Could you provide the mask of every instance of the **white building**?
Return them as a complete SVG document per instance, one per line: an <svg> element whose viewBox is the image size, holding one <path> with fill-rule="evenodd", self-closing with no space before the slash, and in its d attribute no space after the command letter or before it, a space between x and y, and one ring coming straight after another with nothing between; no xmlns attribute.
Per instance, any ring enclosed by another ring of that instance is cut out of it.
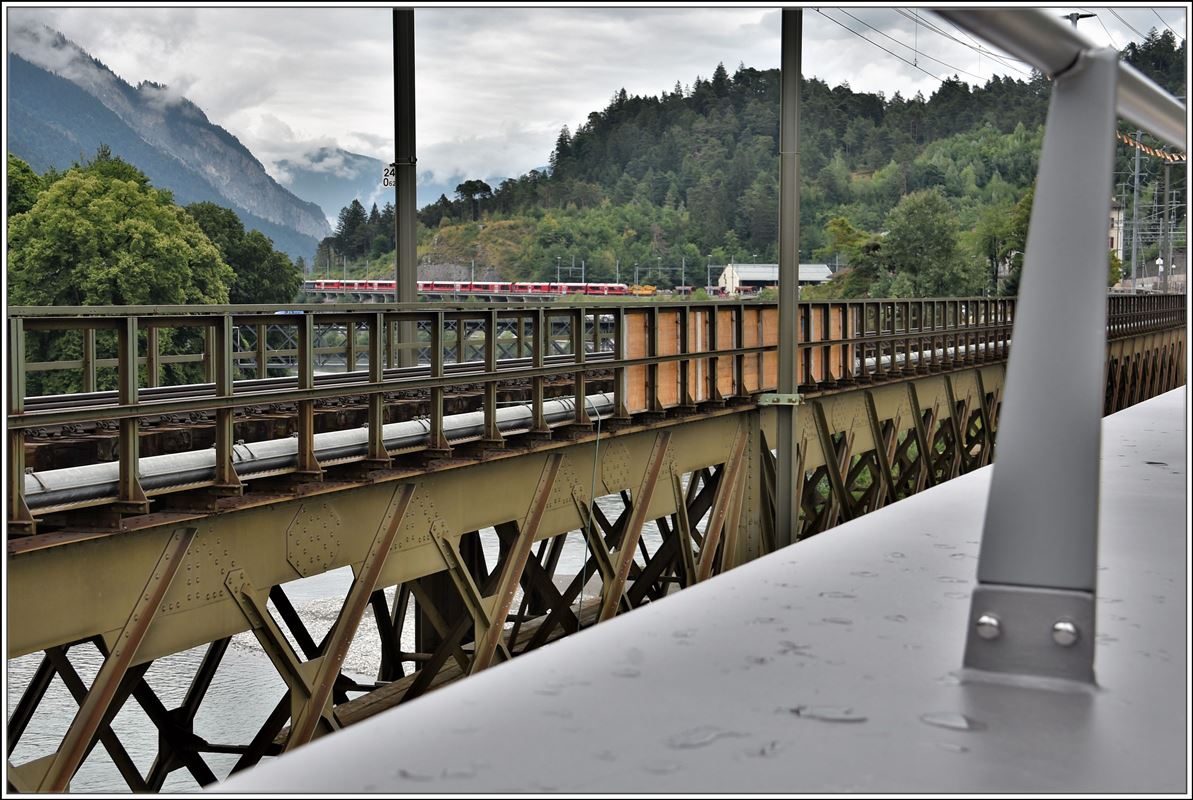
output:
<svg viewBox="0 0 1193 800"><path fill-rule="evenodd" d="M718 277L717 285L725 294L737 294L743 291L755 291L762 288L778 286L778 264L739 264L729 263ZM802 286L823 284L832 277L832 272L828 264L806 264L800 263L798 271L798 283Z"/></svg>
<svg viewBox="0 0 1193 800"><path fill-rule="evenodd" d="M1111 205L1109 223L1109 245L1108 250L1115 252L1121 263L1124 253L1123 243L1124 222L1124 206L1114 199Z"/></svg>

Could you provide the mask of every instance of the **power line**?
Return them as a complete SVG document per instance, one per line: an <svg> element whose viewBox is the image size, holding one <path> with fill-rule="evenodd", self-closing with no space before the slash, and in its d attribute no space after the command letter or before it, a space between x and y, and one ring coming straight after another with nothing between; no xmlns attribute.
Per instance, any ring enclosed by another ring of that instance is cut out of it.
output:
<svg viewBox="0 0 1193 800"><path fill-rule="evenodd" d="M1098 22L1105 32L1112 46L1116 50L1120 49L1114 39L1108 28L1098 14L1093 14L1093 16ZM1086 13L1092 13L1087 10L1089 9L1080 9Z"/></svg>
<svg viewBox="0 0 1193 800"><path fill-rule="evenodd" d="M1153 8L1151 8L1152 13L1171 31L1180 39L1183 41L1185 37L1184 37L1168 24L1158 12Z"/></svg>
<svg viewBox="0 0 1193 800"><path fill-rule="evenodd" d="M850 14L842 8L838 8L837 10L870 29L901 46L908 47L906 44L885 33L866 22ZM924 53L918 50L918 44L915 53L922 54L928 59L954 70L971 76L979 80L983 80L983 76L972 73Z"/></svg>
<svg viewBox="0 0 1193 800"><path fill-rule="evenodd" d="M1007 68L1026 76L1030 76L1029 72L1024 71L1011 64L1006 63L1006 59L1024 64L1029 63L1021 59L992 51L979 45L975 46L960 40L936 26L925 18L919 18L918 22L923 24L926 28L955 43L975 51L981 55L985 55ZM895 9L895 11L910 21L914 21L914 18L901 9ZM956 26L949 23L952 28L961 32Z"/></svg>
<svg viewBox="0 0 1193 800"><path fill-rule="evenodd" d="M932 78L943 84L945 81L938 76L924 69L918 65L889 50L858 32L853 30L843 23L832 18L817 8L815 11L844 29L892 56L917 69Z"/></svg>
<svg viewBox="0 0 1193 800"><path fill-rule="evenodd" d="M1003 59L1008 59L1026 64L1027 62L1009 55L1001 55L980 46L974 46L957 38L937 27L925 18L916 18L901 9L896 8L895 11L906 19L923 25L930 30L955 43L973 50L994 60L1003 66L1020 74L1030 77L1030 73L1022 70L1008 63Z"/></svg>
<svg viewBox="0 0 1193 800"><path fill-rule="evenodd" d="M1140 37L1141 41L1147 39L1146 35L1141 33L1127 22L1127 21L1112 8L1106 8L1110 13L1138 36Z"/></svg>

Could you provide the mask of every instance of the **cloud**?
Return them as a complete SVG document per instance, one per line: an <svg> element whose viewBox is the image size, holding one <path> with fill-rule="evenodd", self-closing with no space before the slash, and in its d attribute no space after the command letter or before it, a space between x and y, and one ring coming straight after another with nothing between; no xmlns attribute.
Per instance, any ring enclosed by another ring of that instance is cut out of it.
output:
<svg viewBox="0 0 1193 800"><path fill-rule="evenodd" d="M185 95L185 85L180 86L176 85L166 86L146 81L137 86L137 90L150 106L159 111L163 111L171 107L179 105L188 101Z"/></svg>
<svg viewBox="0 0 1193 800"><path fill-rule="evenodd" d="M653 95L710 75L719 61L732 73L739 63L762 69L778 66L781 11L762 7L651 7L467 8L419 8L415 13L416 45L417 151L420 173L429 173L432 184L454 184L463 177L497 178L516 175L545 163L561 126L576 128L623 86L630 94ZM163 87L161 102L176 102L183 94L245 143L280 181L282 161L334 171L348 168L346 162L312 160L319 148L340 148L390 162L394 154L392 9L379 7L140 8L9 8L10 48L57 72L95 79L93 66L47 36L21 33L44 23L59 30L134 85L146 80ZM835 86L846 81L857 91L931 95L942 78L956 73L968 83L984 82L993 72L1023 79L1031 73L1023 63L978 53L973 40L931 13L857 6L803 10L803 72ZM1123 8L1081 21L1078 31L1098 44L1121 46L1138 38L1118 17L1144 33L1162 25L1149 8ZM1164 21L1181 32L1187 23L1185 8L1160 8ZM1070 9L1046 9L1058 17Z"/></svg>

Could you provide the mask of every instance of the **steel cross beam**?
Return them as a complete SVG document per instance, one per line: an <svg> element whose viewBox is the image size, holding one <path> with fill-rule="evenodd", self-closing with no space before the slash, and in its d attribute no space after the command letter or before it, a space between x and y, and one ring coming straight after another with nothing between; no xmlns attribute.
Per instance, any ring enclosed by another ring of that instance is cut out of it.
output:
<svg viewBox="0 0 1193 800"><path fill-rule="evenodd" d="M105 660L59 748L38 786L39 791L62 792L68 787L70 779L84 759L102 719L134 659L182 562L196 532L196 528L181 528L176 530L163 551L153 572L110 653Z"/></svg>

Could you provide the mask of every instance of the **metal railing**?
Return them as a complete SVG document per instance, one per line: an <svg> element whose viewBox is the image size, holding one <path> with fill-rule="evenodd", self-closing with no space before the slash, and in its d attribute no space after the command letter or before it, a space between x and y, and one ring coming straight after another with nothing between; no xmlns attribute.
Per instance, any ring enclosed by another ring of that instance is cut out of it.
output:
<svg viewBox="0 0 1193 800"><path fill-rule="evenodd" d="M142 422L174 415L214 419L217 470L209 485L236 491L240 484L233 467L233 424L236 411L267 406L296 415L299 457L294 472L318 474L313 417L317 401L348 396L363 398L368 405L369 446L362 459L379 466L390 462L381 434L388 398L416 392L428 399L429 451L448 449L443 423L445 392L463 387L482 390L483 442L499 443L497 387L509 383L529 387L533 432L551 430L542 413L545 380L556 375L570 378L575 396L573 425L591 424L584 400L593 373L612 378L615 417L747 400L775 386L777 373L777 307L771 303L721 302L465 308L433 306L298 306L285 309L244 307L10 308L9 518L19 530L33 530L23 493L25 433L30 429L102 423L119 429L120 490L113 504L124 513L144 513L149 499L138 478L138 429ZM1005 358L1014 299L957 298L953 299L840 301L801 305L797 373L805 390L900 379L906 374L946 370ZM28 392L30 383L55 373L75 390L69 393ZM416 351L416 366L397 367L403 346ZM397 332L413 323L417 340L401 345ZM56 359L38 356L64 350L80 356ZM342 372L317 374L331 358Z"/></svg>
<svg viewBox="0 0 1193 800"><path fill-rule="evenodd" d="M10 413L7 420L11 463L8 518L25 531L33 529L23 493L25 436L28 430L100 424L119 429L120 493L111 502L128 513L144 512L148 498L138 478L138 427L174 415L215 424L216 476L209 485L235 489L240 485L233 466L234 414L265 406L295 416L299 457L293 471L317 474L321 469L315 450L313 414L319 400L359 397L368 405L369 446L359 459L380 467L391 460L382 438L386 402L416 394L427 401L429 434L425 449L444 452L451 446L443 430L444 396L454 390L481 391L484 425L479 440L499 446L505 437L498 425L498 385L527 386L533 431L546 434L553 425L590 425L587 384L596 377L611 381L614 417L754 400L777 384L777 306L768 303L715 301L703 303L651 303L579 307L527 306L466 309L434 306L305 306L264 313L261 307L10 308ZM827 391L1000 361L1007 357L1016 302L1012 298L939 299L831 301L800 304L796 374L802 392ZM1184 296L1110 297L1108 337L1131 335L1183 322ZM572 383L574 417L549 423L543 417L545 383L561 375ZM29 379L53 373L64 375L85 391L66 394L28 393ZM37 338L42 352L55 341L73 341L82 351L82 358L33 360ZM162 342L180 343L187 333L200 352L161 352ZM396 367L403 346L415 348L416 367ZM396 333L411 322L417 329L417 340L402 346ZM182 382L189 374L164 370L170 364L192 367L198 379ZM327 359L337 360L337 372L317 374Z"/></svg>

